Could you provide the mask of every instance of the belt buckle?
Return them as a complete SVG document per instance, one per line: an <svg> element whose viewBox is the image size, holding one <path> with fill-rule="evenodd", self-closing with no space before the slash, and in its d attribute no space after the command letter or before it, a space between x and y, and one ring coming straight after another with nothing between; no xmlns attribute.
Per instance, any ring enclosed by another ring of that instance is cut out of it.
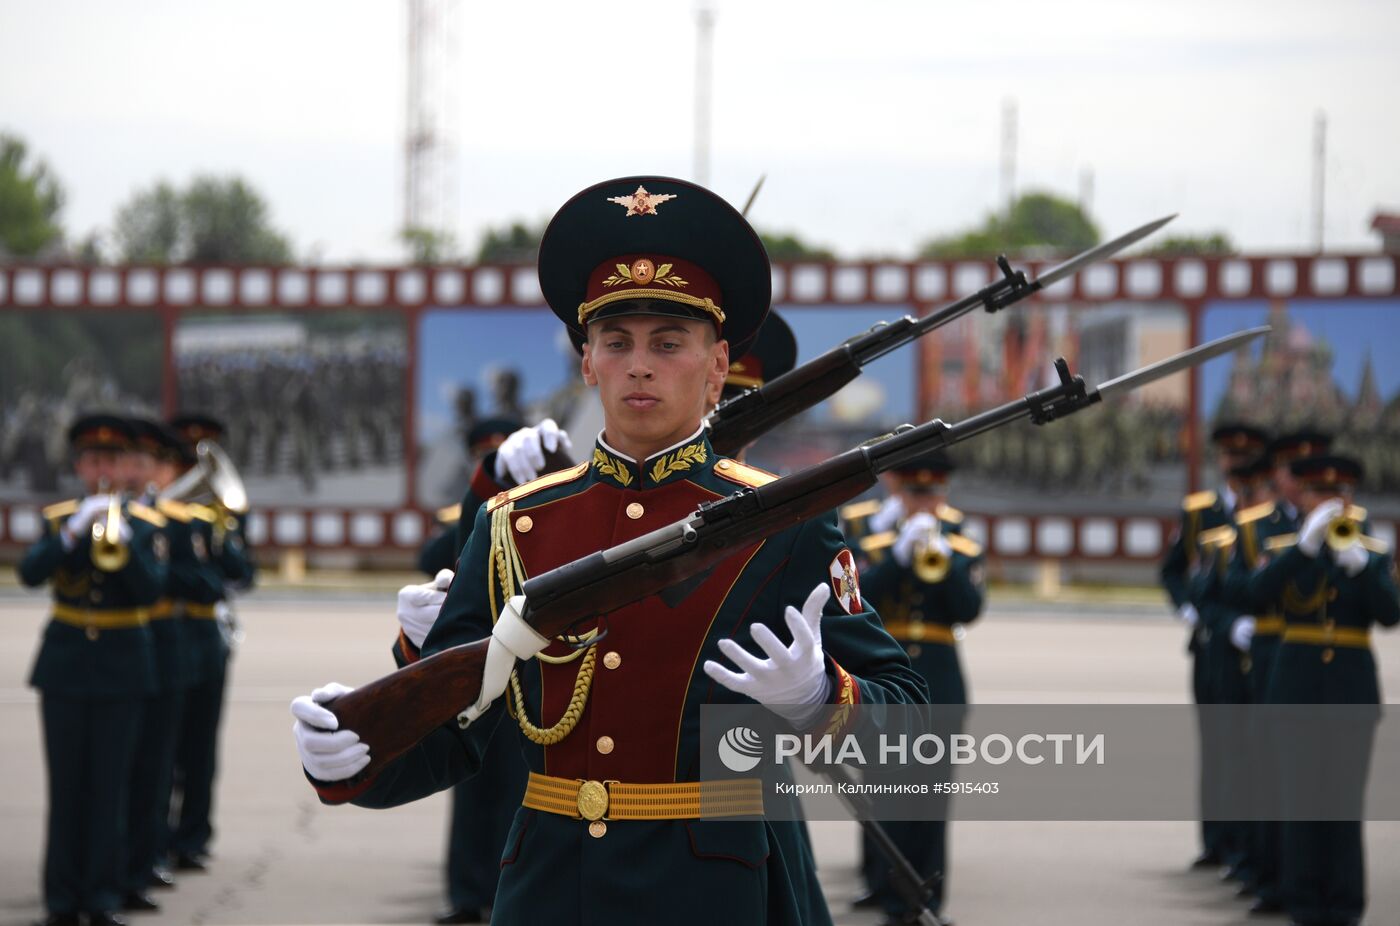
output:
<svg viewBox="0 0 1400 926"><path fill-rule="evenodd" d="M576 799L576 805L581 818L591 822L605 819L609 806L609 794L607 786L609 781L588 780L580 780L580 784Z"/></svg>

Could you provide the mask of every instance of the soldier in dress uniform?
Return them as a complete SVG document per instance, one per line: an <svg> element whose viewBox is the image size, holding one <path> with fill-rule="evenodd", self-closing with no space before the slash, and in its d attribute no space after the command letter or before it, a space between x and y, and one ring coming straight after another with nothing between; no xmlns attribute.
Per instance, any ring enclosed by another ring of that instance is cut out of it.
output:
<svg viewBox="0 0 1400 926"><path fill-rule="evenodd" d="M1192 657L1192 694L1197 704L1220 703L1220 681L1231 677L1226 661L1232 658L1228 632L1234 615L1213 600L1208 607L1196 599L1193 585L1203 570L1203 551L1223 560L1219 546L1212 550L1202 546L1208 531L1232 527L1232 513L1239 507L1236 490L1229 484L1229 470L1250 463L1264 448L1268 438L1260 429L1241 423L1224 423L1212 432L1222 484L1220 489L1191 493L1183 502L1180 526L1172 540L1160 571L1161 582L1177 614L1189 629L1188 651ZM1194 868L1236 863L1238 859L1226 857L1239 848L1229 844L1232 833L1228 824L1210 820L1202 820L1202 851L1192 863ZM1212 758L1202 751L1202 789L1217 784L1218 772L1207 767Z"/></svg>
<svg viewBox="0 0 1400 926"><path fill-rule="evenodd" d="M955 467L947 455L936 451L897 468L900 518L890 529L861 539L862 553L876 561L864 571L864 595L883 617L886 630L904 646L912 664L928 685L931 705L966 705L967 693L956 645L961 626L977 620L984 606L984 559L981 545L961 534L963 514L947 504L948 480ZM889 821L884 826L916 870L926 879L939 874L928 908L941 918L947 883L946 820L929 821ZM863 868L869 892L895 923L909 912L890 884L890 867L867 838Z"/></svg>
<svg viewBox="0 0 1400 926"><path fill-rule="evenodd" d="M129 785L144 699L155 689L155 668L149 618L165 582L168 547L160 530L165 520L157 511L123 498L120 487L134 435L126 419L96 413L78 418L68 431L75 469L88 494L44 509L44 535L27 552L19 566L20 578L30 588L51 582L54 602L29 683L39 690L48 780L49 807L43 885L49 926L76 926L82 914L94 926L124 923L117 911L124 895Z"/></svg>
<svg viewBox="0 0 1400 926"><path fill-rule="evenodd" d="M317 703L346 690L334 684L293 702L294 730L303 763L322 800L380 807L403 803L449 786L477 769L482 751L522 743L533 772L505 850L495 915L501 922L830 922L796 824L752 819L705 821L699 814L699 709L704 703L762 703L801 729L844 723L843 704L920 702L928 694L903 652L861 600L854 564L832 516L797 525L721 563L673 608L654 596L608 614L606 638L582 626L582 649L538 637L524 621L510 563L532 575L672 522L700 504L774 477L715 454L700 423L710 391L728 373L730 344L741 357L769 307L771 276L761 243L737 211L702 187L664 177L633 177L589 187L560 209L542 239L539 266L544 297L583 349L582 374L601 394L606 425L583 462L498 495L479 510L455 580L420 653L490 636L480 699L372 779L361 776L367 749L352 730L336 730L336 717ZM735 817L762 812L759 792L738 796Z"/></svg>
<svg viewBox="0 0 1400 926"><path fill-rule="evenodd" d="M176 750L175 783L178 794L178 816L173 809L169 848L176 870L205 871L212 834L213 794L217 767L218 733L223 707L233 619L228 604L229 589L247 590L254 580L255 568L245 540L245 517L218 510L213 520L192 520L192 542L203 547L208 558L201 563L202 581L180 605L187 654L184 702ZM169 424L191 451L203 439L220 442L226 432L222 423L211 416L193 413L175 416Z"/></svg>
<svg viewBox="0 0 1400 926"><path fill-rule="evenodd" d="M1235 518L1238 534L1224 579L1225 597L1240 613L1231 628L1231 643L1248 654L1248 675L1250 703L1267 704L1274 666L1285 623L1274 602L1254 600L1248 588L1252 574L1263 562L1266 546L1273 537L1296 532L1301 487L1291 475L1290 464L1297 459L1326 453L1332 443L1327 435L1309 429L1283 434L1271 441L1262 457L1239 474L1242 480L1257 492ZM1278 887L1279 851L1279 824L1273 820L1250 824L1253 881L1247 886L1255 896L1250 912L1258 914L1275 913L1283 910ZM1252 782L1253 788L1272 789L1275 784L1271 779Z"/></svg>
<svg viewBox="0 0 1400 926"><path fill-rule="evenodd" d="M1267 562L1251 578L1250 591L1257 602L1270 602L1286 621L1267 695L1270 703L1378 705L1381 701L1375 659L1369 644L1372 624L1390 627L1400 623L1400 592L1397 588L1394 558L1386 543L1361 533L1366 513L1350 502L1363 471L1357 461L1336 455L1299 458L1290 464L1291 475L1299 482L1301 523L1298 532L1273 536L1265 544ZM1366 902L1362 828L1358 818L1344 821L1285 821L1281 826L1279 893L1282 904L1296 924L1357 924ZM1370 749L1364 748L1357 754L1321 757L1349 775L1357 791L1363 790ZM1283 761L1280 769L1286 802L1291 765Z"/></svg>
<svg viewBox="0 0 1400 926"><path fill-rule="evenodd" d="M159 907L147 892L151 887L170 887L174 880L164 865L175 749L184 685L184 639L182 623L175 614L175 599L184 596L181 590L199 580L199 561L191 540L190 522L194 516L190 506L157 497L160 490L173 481L181 454L181 440L167 425L137 417L128 421L135 435L126 488L142 504L159 511L167 523L161 530L169 555L166 586L150 610L150 626L155 662L154 690L144 699L138 740L130 785L130 818L124 908L130 911L155 911Z"/></svg>

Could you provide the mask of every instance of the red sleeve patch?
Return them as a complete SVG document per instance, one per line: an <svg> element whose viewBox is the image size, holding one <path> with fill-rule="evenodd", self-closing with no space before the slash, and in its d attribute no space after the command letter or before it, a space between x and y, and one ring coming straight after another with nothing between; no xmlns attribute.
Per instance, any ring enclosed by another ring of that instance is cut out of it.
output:
<svg viewBox="0 0 1400 926"><path fill-rule="evenodd" d="M848 549L843 548L832 561L829 567L830 578L835 598L845 612L854 615L864 610L860 595L858 570L854 558Z"/></svg>

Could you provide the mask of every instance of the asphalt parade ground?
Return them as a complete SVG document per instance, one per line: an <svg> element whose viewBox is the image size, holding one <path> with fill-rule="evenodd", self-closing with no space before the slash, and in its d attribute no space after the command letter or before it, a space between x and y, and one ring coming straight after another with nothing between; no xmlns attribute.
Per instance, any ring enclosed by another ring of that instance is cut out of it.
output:
<svg viewBox="0 0 1400 926"><path fill-rule="evenodd" d="M160 892L161 913L132 915L135 924L233 924L428 923L443 904L441 873L448 807L446 794L390 811L322 807L303 778L292 740L288 701L327 681L360 684L392 669L393 593L386 589L342 592L266 590L238 603L248 636L233 660L217 794L214 857L209 873L180 876L176 890ZM1187 863L1198 849L1196 824L1185 822L958 822L951 825L948 915L964 926L989 924L1195 926L1286 921L1248 917L1245 904L1211 872L1188 872ZM971 696L978 703L1182 703L1188 692L1182 629L1153 595L1100 596L1045 603L992 593L988 612L961 644ZM0 897L0 926L33 922L41 916L40 873L46 801L37 699L25 682L47 611L44 596L0 588ZM838 924L875 924L877 916L848 910L858 888L856 827L850 823L815 823L811 826L822 880ZM1370 823L1366 827L1370 924L1400 923L1400 823ZM1375 634L1384 692L1393 703L1400 694L1400 632Z"/></svg>

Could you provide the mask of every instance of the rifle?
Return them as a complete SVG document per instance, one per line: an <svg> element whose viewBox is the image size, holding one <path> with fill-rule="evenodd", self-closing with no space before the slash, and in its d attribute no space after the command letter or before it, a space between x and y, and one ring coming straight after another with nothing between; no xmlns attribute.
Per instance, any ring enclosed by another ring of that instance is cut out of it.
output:
<svg viewBox="0 0 1400 926"><path fill-rule="evenodd" d="M1088 264L1111 255L1148 236L1176 217L1171 215L1146 224L1126 234L1074 256L1030 281L1023 271L1013 271L1004 254L995 260L1003 276L975 293L936 310L920 319L907 315L891 323L882 322L771 381L720 403L706 419L712 446L723 455L734 456L776 426L828 398L860 374L864 366L981 306L990 314L1015 303L1072 274Z"/></svg>
<svg viewBox="0 0 1400 926"><path fill-rule="evenodd" d="M1071 373L1062 357L1054 362L1061 382L950 425L939 418L916 427L909 424L797 473L702 504L689 517L528 579L523 589L527 602L524 618L542 637L553 638L597 617L601 636L606 634L606 614L655 594L670 608L680 603L720 561L769 537L836 508L872 487L880 474L931 451L945 448L1006 424L1025 418L1041 426L1119 394L1235 349L1270 330L1262 326L1216 340L1091 388ZM362 774L370 776L477 700L489 639L446 649L327 703L342 729L353 729L370 748L370 763Z"/></svg>

